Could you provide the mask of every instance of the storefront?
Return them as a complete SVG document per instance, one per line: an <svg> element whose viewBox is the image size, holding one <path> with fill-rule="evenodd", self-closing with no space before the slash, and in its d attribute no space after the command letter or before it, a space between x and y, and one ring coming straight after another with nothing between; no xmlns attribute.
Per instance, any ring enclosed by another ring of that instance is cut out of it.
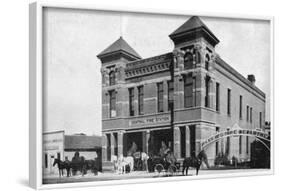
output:
<svg viewBox="0 0 281 191"><path fill-rule="evenodd" d="M64 160L64 131L57 131L53 132L43 133L43 160L42 166L43 170L43 176L52 175L58 175L58 168L55 166L53 166L54 160L57 158L62 160L63 158Z"/></svg>

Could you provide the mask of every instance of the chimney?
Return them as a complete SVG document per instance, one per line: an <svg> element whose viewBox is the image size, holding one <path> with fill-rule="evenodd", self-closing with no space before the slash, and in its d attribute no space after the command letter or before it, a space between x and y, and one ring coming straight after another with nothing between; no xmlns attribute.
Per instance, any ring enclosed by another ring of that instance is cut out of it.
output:
<svg viewBox="0 0 281 191"><path fill-rule="evenodd" d="M255 80L256 82L255 77L253 74L249 74L251 75L248 75L247 79L254 85L255 85Z"/></svg>

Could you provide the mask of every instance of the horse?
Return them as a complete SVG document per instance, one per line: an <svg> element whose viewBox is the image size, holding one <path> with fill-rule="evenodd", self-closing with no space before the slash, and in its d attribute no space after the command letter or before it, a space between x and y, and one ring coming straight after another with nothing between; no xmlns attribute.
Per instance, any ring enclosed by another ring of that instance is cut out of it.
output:
<svg viewBox="0 0 281 191"><path fill-rule="evenodd" d="M123 160L125 166L128 165L129 165L130 169L130 171L131 173L134 169L134 158L131 156L126 156L128 157L124 157Z"/></svg>
<svg viewBox="0 0 281 191"><path fill-rule="evenodd" d="M55 166L57 164L59 171L59 177L63 176L63 172L65 168L67 171L67 177L71 176L70 175L70 170L71 166L70 162L65 161L61 161L61 160L57 158L57 159L54 160L53 166Z"/></svg>
<svg viewBox="0 0 281 191"><path fill-rule="evenodd" d="M85 170L89 170L96 175L98 174L98 168L97 164L95 160L85 160Z"/></svg>
<svg viewBox="0 0 281 191"><path fill-rule="evenodd" d="M188 171L189 167L195 167L196 169L196 175L198 175L199 170L202 163L203 161L206 165L208 169L209 167L207 156L204 150L203 150L196 156L198 157L189 157L184 159L183 164L182 174L185 175L184 173L186 173L186 177L188 175Z"/></svg>
<svg viewBox="0 0 281 191"><path fill-rule="evenodd" d="M114 171L118 171L118 159L117 155L111 155L111 162L112 162L114 167Z"/></svg>
<svg viewBox="0 0 281 191"><path fill-rule="evenodd" d="M123 155L122 155L119 157L118 158L116 162L116 168L117 166L116 172L120 174L121 172L122 174L126 172L126 168L127 166L129 167L129 171L132 172L134 168L134 158L131 156L123 157Z"/></svg>
<svg viewBox="0 0 281 191"><path fill-rule="evenodd" d="M83 177L85 173L86 175L86 165L85 158L83 156L79 156L79 152L75 152L73 159L72 157L71 166L73 175L75 175L77 171L80 171L82 175Z"/></svg>

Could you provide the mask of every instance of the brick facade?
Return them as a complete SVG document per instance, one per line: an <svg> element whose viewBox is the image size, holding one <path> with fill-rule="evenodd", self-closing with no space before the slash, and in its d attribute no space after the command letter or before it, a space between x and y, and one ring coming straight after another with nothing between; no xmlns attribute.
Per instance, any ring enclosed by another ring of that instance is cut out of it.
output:
<svg viewBox="0 0 281 191"><path fill-rule="evenodd" d="M215 51L215 45L220 42L202 21L197 17L193 17L169 36L174 42L175 46L172 52L150 58L142 59L121 37L106 50L97 56L102 62L101 72L102 76L102 105L103 161L109 161L108 153L126 156L132 142L137 142L138 150L154 154L159 150L160 141L164 141L171 148L178 159L198 154L202 141L219 131L223 131L236 125L242 128L251 129L264 128L259 124L264 124L265 110L265 94L255 86L253 80L248 80L221 59ZM229 157L235 156L241 160L248 160L250 152L246 152L246 137L242 137L242 151L239 152L239 137L231 137L229 145ZM217 152L226 152L226 138L205 148L211 165ZM159 112L157 87L159 82L163 84L163 111ZM110 111L110 91L115 91L116 99L116 111ZM143 86L143 113L140 113L139 92L138 87ZM109 85L109 76L110 72L115 72L115 85ZM247 119L247 106L252 109L252 122ZM133 88L133 97L130 106L129 93L129 88ZM168 87L169 82L173 84L173 92L169 94ZM173 104L169 105L168 99L170 95ZM112 150L117 146L117 154ZM130 114L130 107L134 109ZM117 132L117 136L112 135ZM251 137L249 143L253 141Z"/></svg>

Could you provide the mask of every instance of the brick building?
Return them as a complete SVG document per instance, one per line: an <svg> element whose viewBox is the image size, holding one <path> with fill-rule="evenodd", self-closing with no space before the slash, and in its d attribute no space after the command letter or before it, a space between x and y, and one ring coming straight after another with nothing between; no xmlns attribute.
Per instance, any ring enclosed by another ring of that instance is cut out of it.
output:
<svg viewBox="0 0 281 191"><path fill-rule="evenodd" d="M216 54L215 47L220 41L197 16L194 16L168 36L174 43L174 50L168 53L148 58L142 59L136 51L121 37L97 56L101 60L102 86L102 162L110 161L111 155L126 155L134 141L137 146L137 150L152 154L158 154L162 141L173 150L178 160L196 154L200 151L201 142L210 136L235 126L248 129L262 129L265 118L265 94L255 86L255 75L249 75L246 79ZM229 157L235 156L241 160L250 160L250 144L254 139L239 136L226 138L212 144L205 149L211 165L217 153L227 153Z"/></svg>

